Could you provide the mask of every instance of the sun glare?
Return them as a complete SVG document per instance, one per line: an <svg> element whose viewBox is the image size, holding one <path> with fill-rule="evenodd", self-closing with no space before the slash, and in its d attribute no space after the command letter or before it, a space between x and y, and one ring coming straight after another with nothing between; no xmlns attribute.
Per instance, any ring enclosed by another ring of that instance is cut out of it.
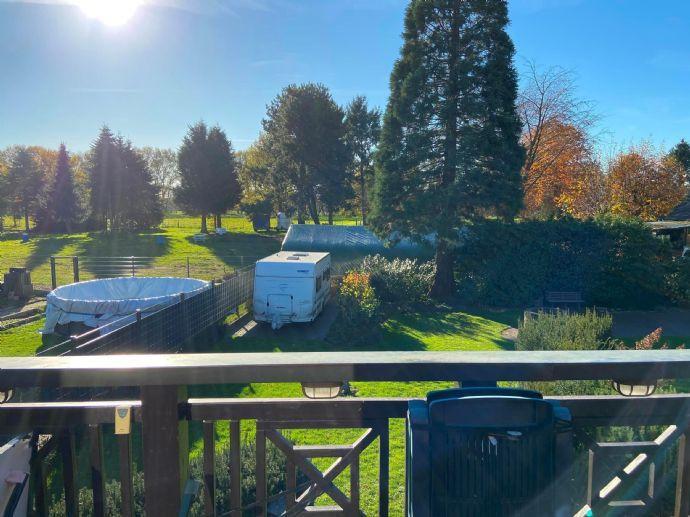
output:
<svg viewBox="0 0 690 517"><path fill-rule="evenodd" d="M88 17L96 19L107 25L116 26L125 24L135 13L137 9L141 4L143 0L76 0L75 2Z"/></svg>

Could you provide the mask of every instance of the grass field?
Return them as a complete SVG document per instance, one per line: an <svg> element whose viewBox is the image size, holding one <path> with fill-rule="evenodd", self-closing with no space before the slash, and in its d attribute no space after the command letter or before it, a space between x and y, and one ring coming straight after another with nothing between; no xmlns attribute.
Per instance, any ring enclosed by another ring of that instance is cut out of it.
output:
<svg viewBox="0 0 690 517"><path fill-rule="evenodd" d="M192 276L208 279L221 276L237 267L251 263L258 258L279 250L283 234L275 232L254 232L250 223L245 217L235 216L223 219L223 225L230 232L223 236L211 235L205 243L195 243L191 237L198 232L199 223L197 218L184 218L182 227L172 226L146 232L115 232L109 233L95 232L66 235L44 235L34 236L25 244L16 233L6 233L0 237L0 271L6 271L10 267L26 266L31 270L33 284L50 286L50 255L93 257L148 257L146 264L150 269L141 273L162 275L185 276L188 258ZM58 284L72 282L72 260L57 260ZM94 276L86 264L80 267L80 279L84 280Z"/></svg>

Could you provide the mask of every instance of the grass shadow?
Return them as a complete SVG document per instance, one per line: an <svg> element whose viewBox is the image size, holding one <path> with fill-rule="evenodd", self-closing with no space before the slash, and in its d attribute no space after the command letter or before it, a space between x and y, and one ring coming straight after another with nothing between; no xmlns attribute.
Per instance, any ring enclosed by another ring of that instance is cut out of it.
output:
<svg viewBox="0 0 690 517"><path fill-rule="evenodd" d="M80 240L81 237L65 234L45 237L33 237L26 245L33 245L31 251L26 260L26 266L30 271L48 262L51 255L59 255L64 248L71 245Z"/></svg>

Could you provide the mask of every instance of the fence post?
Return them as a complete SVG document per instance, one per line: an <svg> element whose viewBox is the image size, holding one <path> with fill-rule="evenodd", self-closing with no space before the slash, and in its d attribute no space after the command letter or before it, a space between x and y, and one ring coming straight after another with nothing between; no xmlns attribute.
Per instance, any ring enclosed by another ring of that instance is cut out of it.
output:
<svg viewBox="0 0 690 517"><path fill-rule="evenodd" d="M51 277L51 281L52 289L55 289L57 286L57 282L56 265L55 256L51 256L50 259Z"/></svg>
<svg viewBox="0 0 690 517"><path fill-rule="evenodd" d="M186 301L185 293L180 293L180 300L182 316L182 329L183 337L182 342L185 346L188 345L191 340L191 335L189 317L189 313Z"/></svg>
<svg viewBox="0 0 690 517"><path fill-rule="evenodd" d="M173 516L178 514L184 485L189 475L188 422L179 418L179 404L187 401L186 387L168 386L144 386L140 389L142 408L142 430L143 462L147 475L144 476L145 506L146 515L157 516Z"/></svg>
<svg viewBox="0 0 690 517"><path fill-rule="evenodd" d="M79 276L79 260L78 256L74 256L72 257L73 267L73 275L74 283L78 283L80 281Z"/></svg>
<svg viewBox="0 0 690 517"><path fill-rule="evenodd" d="M135 333L137 342L136 345L137 347L141 346L142 331L141 316L141 311L140 309L136 309L135 314Z"/></svg>
<svg viewBox="0 0 690 517"><path fill-rule="evenodd" d="M130 255L131 276L133 277L135 276L135 272L134 257Z"/></svg>
<svg viewBox="0 0 690 517"><path fill-rule="evenodd" d="M188 255L186 258L186 259L187 278L190 278L190 260Z"/></svg>

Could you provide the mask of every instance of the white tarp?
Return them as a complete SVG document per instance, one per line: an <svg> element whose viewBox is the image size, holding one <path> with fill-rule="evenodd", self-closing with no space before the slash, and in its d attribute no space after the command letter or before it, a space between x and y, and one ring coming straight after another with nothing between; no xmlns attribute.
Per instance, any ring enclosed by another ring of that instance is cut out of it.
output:
<svg viewBox="0 0 690 517"><path fill-rule="evenodd" d="M100 327L135 313L138 308L142 313L153 312L178 301L182 292L188 297L209 288L210 283L202 280L185 278L159 277L124 277L87 281L58 287L47 295L46 320L42 333L52 333L57 324L66 324L72 322L80 322L91 327Z"/></svg>

